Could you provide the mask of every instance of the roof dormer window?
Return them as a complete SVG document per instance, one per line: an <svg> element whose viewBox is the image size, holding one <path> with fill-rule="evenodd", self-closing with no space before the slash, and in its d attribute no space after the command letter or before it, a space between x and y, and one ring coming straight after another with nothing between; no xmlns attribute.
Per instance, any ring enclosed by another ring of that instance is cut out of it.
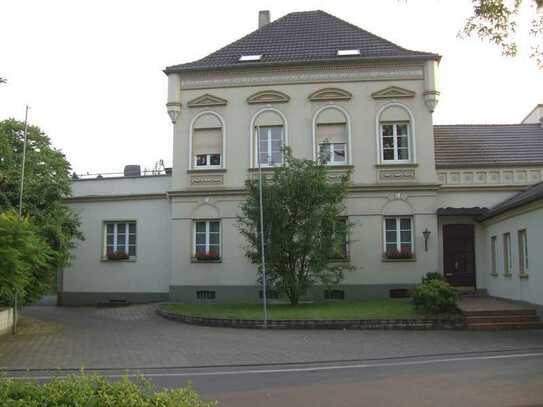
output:
<svg viewBox="0 0 543 407"><path fill-rule="evenodd" d="M360 50L358 49L345 49L341 50L338 50L337 52L337 56L355 56L360 55Z"/></svg>
<svg viewBox="0 0 543 407"><path fill-rule="evenodd" d="M262 56L263 55L241 55L239 59L239 62L244 62L257 61L261 60Z"/></svg>

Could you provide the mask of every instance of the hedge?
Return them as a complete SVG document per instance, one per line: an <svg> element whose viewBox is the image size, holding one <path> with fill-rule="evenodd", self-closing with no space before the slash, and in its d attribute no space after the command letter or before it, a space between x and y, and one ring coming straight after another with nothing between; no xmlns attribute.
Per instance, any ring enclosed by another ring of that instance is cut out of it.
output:
<svg viewBox="0 0 543 407"><path fill-rule="evenodd" d="M140 375L133 381L126 376L119 380L113 381L95 374L91 375L83 373L77 375L73 375L63 378L57 378L45 383L41 383L9 379L0 377L0 406L5 407L105 407L211 407L216 406L216 402L204 402L196 392L190 387L169 390L165 389L154 392L152 383Z"/></svg>

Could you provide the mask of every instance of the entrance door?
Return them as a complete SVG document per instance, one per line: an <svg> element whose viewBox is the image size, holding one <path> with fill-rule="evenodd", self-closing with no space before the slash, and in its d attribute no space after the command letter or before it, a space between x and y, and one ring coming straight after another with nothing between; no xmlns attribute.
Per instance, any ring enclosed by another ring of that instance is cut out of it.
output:
<svg viewBox="0 0 543 407"><path fill-rule="evenodd" d="M444 275L448 282L453 286L464 286L475 287L475 271L474 238L474 225L468 224L449 224L443 226L443 239L444 255L443 259L444 265Z"/></svg>

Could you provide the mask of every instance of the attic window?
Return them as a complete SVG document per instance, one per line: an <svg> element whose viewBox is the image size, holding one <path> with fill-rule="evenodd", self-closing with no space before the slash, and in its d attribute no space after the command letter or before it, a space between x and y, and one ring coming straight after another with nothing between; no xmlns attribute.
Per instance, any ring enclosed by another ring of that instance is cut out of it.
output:
<svg viewBox="0 0 543 407"><path fill-rule="evenodd" d="M262 57L262 55L241 55L239 59L239 62L260 61Z"/></svg>
<svg viewBox="0 0 543 407"><path fill-rule="evenodd" d="M343 50L338 50L337 52L337 56L351 56L360 55L360 50L358 49L347 49Z"/></svg>

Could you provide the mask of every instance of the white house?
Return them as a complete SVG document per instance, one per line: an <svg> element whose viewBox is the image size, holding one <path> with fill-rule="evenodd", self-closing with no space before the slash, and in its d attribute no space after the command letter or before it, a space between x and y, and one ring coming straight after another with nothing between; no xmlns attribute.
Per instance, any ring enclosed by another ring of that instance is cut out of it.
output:
<svg viewBox="0 0 543 407"><path fill-rule="evenodd" d="M543 304L543 268L536 252L543 233L541 195L525 204L524 194L534 195L528 187L543 180L543 106L539 105L521 124L434 126L431 118L440 96L437 77L440 55L408 50L321 11L294 12L270 23L269 12L259 13L259 29L198 61L167 67L168 93L167 108L174 130L173 168L166 175L148 176L134 175L75 180L68 204L80 214L86 240L75 250L75 262L60 275L59 301L64 304L90 304L113 301L143 302L155 300L237 302L260 300L255 266L244 257L243 240L234 224L245 196L244 181L254 175L260 158L266 174L282 163L281 146L289 145L295 156L311 159L326 156L331 179L352 170L346 217L355 225L344 249L344 260L356 267L333 292L314 286L308 299L342 298L349 299L388 297L418 285L426 272L442 272L452 285L472 289L484 288L494 295ZM507 204L521 201L521 207Z"/></svg>

